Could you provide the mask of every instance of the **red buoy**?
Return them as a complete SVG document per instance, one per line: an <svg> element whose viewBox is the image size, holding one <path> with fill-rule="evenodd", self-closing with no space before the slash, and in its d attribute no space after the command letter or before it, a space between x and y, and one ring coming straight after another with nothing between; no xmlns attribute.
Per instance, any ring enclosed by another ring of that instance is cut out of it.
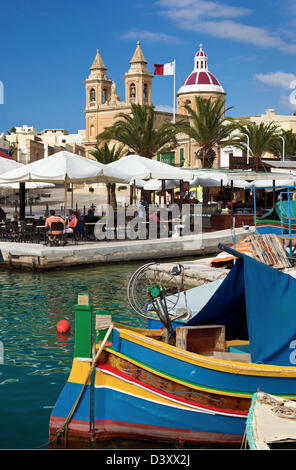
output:
<svg viewBox="0 0 296 470"><path fill-rule="evenodd" d="M56 326L58 334L59 333L66 333L70 331L71 327L70 323L66 320L62 320L58 322Z"/></svg>

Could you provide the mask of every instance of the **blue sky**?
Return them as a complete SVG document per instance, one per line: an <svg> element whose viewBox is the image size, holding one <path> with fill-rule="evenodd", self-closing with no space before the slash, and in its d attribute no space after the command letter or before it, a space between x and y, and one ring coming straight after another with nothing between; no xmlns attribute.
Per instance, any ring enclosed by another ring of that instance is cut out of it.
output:
<svg viewBox="0 0 296 470"><path fill-rule="evenodd" d="M129 63L139 39L151 73L154 63L165 63L176 59L176 89L180 87L193 68L193 57L202 42L208 55L210 71L216 75L227 93L227 106L235 106L231 112L232 116L256 115L264 113L267 108L275 108L278 114L292 114L296 107L289 100L292 90L289 85L296 79L295 61L296 57L296 0L224 0L220 1L194 0L124 0L95 1L91 0L37 0L26 2L15 0L1 5L0 80L4 86L4 104L0 104L0 132L22 124L33 125L39 130L46 128L64 128L74 132L85 127L83 110L85 105L84 82L98 48L108 69L107 74L116 82L118 95L124 100L124 85L123 74L129 69ZM169 76L163 77L155 76L153 80L152 97L154 105L163 109L172 108L173 96L173 79Z"/></svg>

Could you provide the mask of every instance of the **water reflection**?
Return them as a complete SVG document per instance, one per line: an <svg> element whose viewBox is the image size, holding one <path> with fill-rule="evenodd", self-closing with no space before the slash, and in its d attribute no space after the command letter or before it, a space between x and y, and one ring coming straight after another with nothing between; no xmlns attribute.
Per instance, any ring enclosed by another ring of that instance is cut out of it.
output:
<svg viewBox="0 0 296 470"><path fill-rule="evenodd" d="M100 307L111 311L114 320L134 325L141 325L141 319L133 313L127 303L126 290L130 275L136 270L140 263L121 264L71 270L40 273L5 271L0 272L0 294L1 302L0 325L0 339L3 343L4 349L4 365L24 366L29 367L27 374L41 375L59 372L66 373L70 369L74 345L74 308L79 293L88 293L95 308ZM62 319L67 319L71 325L71 332L67 335L57 334L56 327L57 322Z"/></svg>
<svg viewBox="0 0 296 470"><path fill-rule="evenodd" d="M10 271L0 271L0 297L1 301L0 318L0 341L4 350L4 361L0 361L0 449L38 448L48 441L48 424L51 411L67 379L72 363L74 344L74 308L79 293L88 293L94 306L110 310L114 320L138 326L142 323L141 319L132 312L127 302L126 289L130 275L143 263L121 263L121 264L101 266L89 268L80 268L73 270L38 273ZM60 319L69 320L72 329L68 335L59 335L56 330L56 325Z"/></svg>

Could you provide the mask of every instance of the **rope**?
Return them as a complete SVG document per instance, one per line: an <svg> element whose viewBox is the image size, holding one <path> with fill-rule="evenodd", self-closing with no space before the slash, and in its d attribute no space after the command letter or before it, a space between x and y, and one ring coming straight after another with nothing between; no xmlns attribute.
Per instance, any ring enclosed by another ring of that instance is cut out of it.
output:
<svg viewBox="0 0 296 470"><path fill-rule="evenodd" d="M79 394L68 415L65 421L61 427L55 432L55 437L45 445L48 445L52 443L56 443L62 435L65 435L65 448L67 443L68 426L76 409L78 405L85 388L96 367L96 363L101 353L115 324L111 323L107 332L95 356L93 357L92 364L89 371L85 381Z"/></svg>
<svg viewBox="0 0 296 470"><path fill-rule="evenodd" d="M185 304L186 308L188 307L187 300L186 289L186 285L184 281L184 277L185 269L186 269L184 265L179 265L183 268L181 272L181 284L183 288Z"/></svg>
<svg viewBox="0 0 296 470"><path fill-rule="evenodd" d="M272 397L265 394L263 396L259 396L257 399L262 403L271 406L271 411L278 416L282 418L295 419L296 419L296 408L286 406L286 403L288 403L288 400L282 399L280 401L275 399Z"/></svg>
<svg viewBox="0 0 296 470"><path fill-rule="evenodd" d="M110 315L103 315L99 314L97 315L96 316L96 324L95 329L98 330L104 330L108 328L109 328L110 325L112 320L112 316Z"/></svg>

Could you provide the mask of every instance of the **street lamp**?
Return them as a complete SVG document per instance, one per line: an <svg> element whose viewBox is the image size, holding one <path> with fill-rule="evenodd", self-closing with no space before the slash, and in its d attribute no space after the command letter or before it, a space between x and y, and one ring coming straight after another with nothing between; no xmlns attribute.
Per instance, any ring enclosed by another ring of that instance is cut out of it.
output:
<svg viewBox="0 0 296 470"><path fill-rule="evenodd" d="M246 143L247 147L247 165L249 165L249 156L250 152L249 141L249 136L246 134L241 134L247 137L247 145Z"/></svg>
<svg viewBox="0 0 296 470"><path fill-rule="evenodd" d="M282 150L283 157L283 161L285 161L285 140L282 136L278 136L282 139L283 143L283 152Z"/></svg>

